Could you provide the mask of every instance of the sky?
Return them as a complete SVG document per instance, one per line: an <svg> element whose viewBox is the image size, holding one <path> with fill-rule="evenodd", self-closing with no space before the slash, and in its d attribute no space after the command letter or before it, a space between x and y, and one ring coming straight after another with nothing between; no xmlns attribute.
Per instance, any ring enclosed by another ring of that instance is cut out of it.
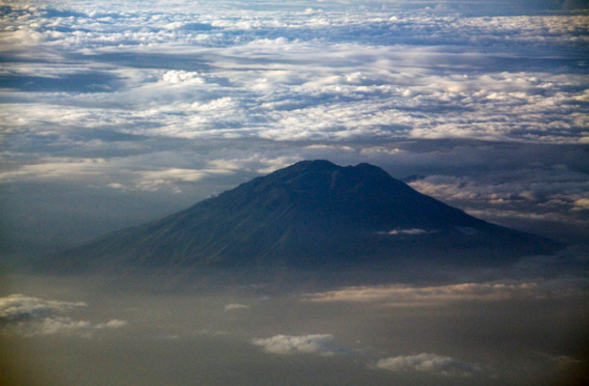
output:
<svg viewBox="0 0 589 386"><path fill-rule="evenodd" d="M588 363L587 267L589 228L589 4L585 0L441 1L284 0L215 1L145 0L111 1L1 1L0 6L0 354L0 381L36 385L335 385L553 385L571 381ZM133 278L17 276L5 268L65 249L112 231L157 219L247 181L304 159L327 159L339 165L375 164L419 191L488 221L574 244L556 255L527 257L513 266L481 269L416 266L413 272L364 272L319 279L308 272L246 278L217 272L197 278L167 280Z"/></svg>

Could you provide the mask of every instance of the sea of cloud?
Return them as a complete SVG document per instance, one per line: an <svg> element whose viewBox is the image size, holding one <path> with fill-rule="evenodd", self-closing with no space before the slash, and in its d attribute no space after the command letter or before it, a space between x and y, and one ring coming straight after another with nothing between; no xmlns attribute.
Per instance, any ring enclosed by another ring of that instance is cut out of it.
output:
<svg viewBox="0 0 589 386"><path fill-rule="evenodd" d="M0 14L0 91L2 139L0 183L11 191L2 210L10 229L19 229L12 239L69 245L112 229L145 221L301 159L326 158L341 164L373 162L400 178L417 173L414 187L487 219L547 234L558 224L570 234L555 236L578 240L586 236L588 224L588 92L586 52L589 41L589 20L581 2L509 2L494 12L490 2L346 2L270 1L186 3L173 1L98 3L76 2L5 1ZM55 208L67 208L64 191L73 196L80 213L70 210L60 214L63 220L43 233L37 224L55 222ZM135 201L124 213L116 202ZM32 214L24 217L13 213L27 211Z"/></svg>
<svg viewBox="0 0 589 386"><path fill-rule="evenodd" d="M83 1L14 1L0 4L0 190L1 242L10 254L47 253L116 229L148 221L300 160L324 158L342 165L370 162L409 182L414 188L490 221L571 241L586 241L589 231L589 92L588 67L589 19L585 1L318 1ZM127 279L108 289L109 278L71 283L62 278L6 279L0 300L0 352L19 366L35 362L35 371L16 371L31 384L256 385L404 385L538 385L565 378L587 363L579 346L586 342L586 279L575 266L586 263L586 250L572 248L559 255L525 259L507 275L478 272L435 272L445 279L431 282L421 268L411 280L375 284L343 280L330 286L302 280L292 293L263 282L246 286L198 287L199 291L164 294L155 281L138 284ZM418 228L390 232L420 234ZM0 384L8 373L0 362Z"/></svg>

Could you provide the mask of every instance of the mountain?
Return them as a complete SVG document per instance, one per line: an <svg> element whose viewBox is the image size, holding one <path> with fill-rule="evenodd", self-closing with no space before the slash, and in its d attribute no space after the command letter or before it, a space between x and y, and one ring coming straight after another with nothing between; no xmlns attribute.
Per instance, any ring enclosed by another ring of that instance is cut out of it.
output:
<svg viewBox="0 0 589 386"><path fill-rule="evenodd" d="M327 161L319 160L301 162L256 179L201 202L185 210L147 224L112 233L60 255L58 265L74 269L91 269L102 266L171 267L217 266L222 267L257 266L286 266L309 267L394 261L400 259L438 259L470 264L494 264L513 260L522 255L550 252L559 246L555 243L537 236L505 228L483 221L416 191L404 183L393 178L380 168L367 164L341 167Z"/></svg>

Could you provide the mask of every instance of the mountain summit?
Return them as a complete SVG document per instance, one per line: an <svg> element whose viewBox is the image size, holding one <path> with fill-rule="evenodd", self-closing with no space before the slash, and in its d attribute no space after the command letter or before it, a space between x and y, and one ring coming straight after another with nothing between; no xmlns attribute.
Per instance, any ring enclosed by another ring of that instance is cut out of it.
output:
<svg viewBox="0 0 589 386"><path fill-rule="evenodd" d="M173 267L218 266L226 267L271 265L309 267L418 258L439 259L485 264L512 260L522 255L545 252L554 249L555 244L543 238L491 224L416 191L404 183L393 178L380 168L368 164L340 167L325 160L301 162L258 178L157 221L113 233L60 255L61 264L82 269L116 264L145 267Z"/></svg>

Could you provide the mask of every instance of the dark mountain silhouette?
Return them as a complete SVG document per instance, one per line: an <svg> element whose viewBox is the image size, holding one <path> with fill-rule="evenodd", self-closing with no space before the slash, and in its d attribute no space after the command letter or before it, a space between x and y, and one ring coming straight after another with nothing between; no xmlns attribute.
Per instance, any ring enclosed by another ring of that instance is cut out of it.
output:
<svg viewBox="0 0 589 386"><path fill-rule="evenodd" d="M490 264L511 261L522 255L550 252L559 246L555 243L543 238L488 223L416 191L404 183L393 178L380 168L367 164L341 167L327 161L303 161L241 185L180 212L150 223L116 232L62 254L56 264L71 269L89 269L102 266L173 267L216 266L226 267L249 266L290 266L309 267L391 261L398 259L437 259L476 264Z"/></svg>

